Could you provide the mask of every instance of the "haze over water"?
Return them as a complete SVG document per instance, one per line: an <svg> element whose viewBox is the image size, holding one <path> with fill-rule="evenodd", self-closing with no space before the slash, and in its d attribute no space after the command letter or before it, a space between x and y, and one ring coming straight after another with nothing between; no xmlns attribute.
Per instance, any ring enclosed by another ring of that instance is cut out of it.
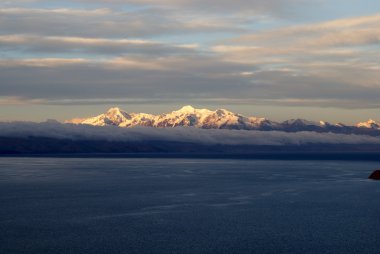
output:
<svg viewBox="0 0 380 254"><path fill-rule="evenodd" d="M0 253L376 253L380 236L379 201L380 186L378 182L367 180L368 175L379 165L374 162L311 161L218 160L212 159L138 159L50 158L0 158Z"/></svg>

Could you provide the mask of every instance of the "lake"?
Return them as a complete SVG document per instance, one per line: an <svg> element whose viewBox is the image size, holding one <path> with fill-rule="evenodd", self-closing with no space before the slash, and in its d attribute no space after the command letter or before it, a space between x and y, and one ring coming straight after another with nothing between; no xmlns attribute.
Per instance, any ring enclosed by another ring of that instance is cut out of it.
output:
<svg viewBox="0 0 380 254"><path fill-rule="evenodd" d="M228 159L92 158L0 158L0 253L156 253L379 253L380 225L380 181L367 180L368 175L375 169L380 167L379 162L337 161L285 161Z"/></svg>

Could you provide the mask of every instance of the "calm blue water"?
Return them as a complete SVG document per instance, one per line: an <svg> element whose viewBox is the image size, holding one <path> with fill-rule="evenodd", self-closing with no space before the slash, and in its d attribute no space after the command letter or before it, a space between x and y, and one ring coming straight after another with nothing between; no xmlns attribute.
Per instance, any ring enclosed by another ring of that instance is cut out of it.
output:
<svg viewBox="0 0 380 254"><path fill-rule="evenodd" d="M192 253L379 253L380 225L380 182L366 179L373 169L380 167L379 163L369 162L315 161L283 161L171 159L124 159L0 158L0 253Z"/></svg>

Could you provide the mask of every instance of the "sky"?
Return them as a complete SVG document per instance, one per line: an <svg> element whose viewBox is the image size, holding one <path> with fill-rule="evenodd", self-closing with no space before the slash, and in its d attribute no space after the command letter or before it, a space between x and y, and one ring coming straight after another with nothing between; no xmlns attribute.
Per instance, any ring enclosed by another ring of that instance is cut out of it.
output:
<svg viewBox="0 0 380 254"><path fill-rule="evenodd" d="M277 121L295 118L351 123L372 119L380 121L380 9L380 1L376 0L201 0L89 0L67 1L27 0L2 0L0 4L0 121L12 121L17 120L40 121L47 119L62 120L99 114L112 106L118 106L129 112L159 113L172 111L189 104L197 107L214 109L223 108L249 116L265 117Z"/></svg>

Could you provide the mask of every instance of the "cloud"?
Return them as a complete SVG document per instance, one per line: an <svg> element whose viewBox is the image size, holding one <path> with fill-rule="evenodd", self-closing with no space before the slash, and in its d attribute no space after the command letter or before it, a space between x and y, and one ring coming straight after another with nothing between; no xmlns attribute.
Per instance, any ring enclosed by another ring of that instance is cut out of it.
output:
<svg viewBox="0 0 380 254"><path fill-rule="evenodd" d="M224 58L236 62L253 63L251 64L261 63L261 66L276 64L281 67L285 65L290 66L296 66L301 69L305 64L314 63L321 63L341 65L343 64L353 66L360 64L371 64L379 66L379 62L376 58L379 54L376 48L380 41L380 31L378 24L380 21L380 15L372 15L374 16L361 17L349 19L345 19L307 25L300 25L271 30L266 30L261 32L249 33L230 40L229 43L213 45L210 49L219 54L224 55Z"/></svg>
<svg viewBox="0 0 380 254"><path fill-rule="evenodd" d="M17 14L15 15L24 14L26 15L31 14L43 15L46 14L60 14L76 16L100 16L108 14L111 14L112 12L113 11L108 8L104 8L88 10L80 9L58 8L60 9L45 9L39 8L41 9L33 8L2 8L1 10L0 8L0 13L5 15L8 14Z"/></svg>
<svg viewBox="0 0 380 254"><path fill-rule="evenodd" d="M291 26L243 35L222 44L212 45L211 50L227 61L255 66L256 70L245 76L251 79L251 91L256 94L260 94L264 101L280 102L289 105L310 105L342 107L378 107L375 97L380 95L379 53L377 49L380 40L380 30L378 24L380 20L380 14L374 15L311 24Z"/></svg>
<svg viewBox="0 0 380 254"><path fill-rule="evenodd" d="M248 1L209 1L207 10L204 1L145 0L141 1L88 1L82 0L81 8L60 4L67 7L41 8L49 1L9 1L0 4L0 87L3 106L22 103L39 104L76 104L117 103L182 102L219 103L223 104L307 106L353 108L379 108L380 85L379 14L298 25L280 20L289 9L303 8L309 1L288 0Z"/></svg>
<svg viewBox="0 0 380 254"><path fill-rule="evenodd" d="M362 46L369 46L379 44L380 32L378 24L380 21L380 14L346 19L341 19L325 22L304 25L288 26L276 29L269 29L258 32L244 34L230 40L228 44L224 44L214 45L211 49L216 52L224 54L229 57L233 57L235 61L241 61L258 60L254 57L263 57L267 56L272 57L276 56L280 59L287 60L295 60L299 59L304 55L314 57L321 57L328 60L336 60L337 53L341 54L349 51L350 55L344 54L343 57L355 57L363 54L372 53L370 49L360 48Z"/></svg>
<svg viewBox="0 0 380 254"><path fill-rule="evenodd" d="M50 68L66 66L70 65L74 66L79 64L88 63L90 62L85 60L87 59L79 58L37 58L33 59L27 59L15 60L11 59L7 60L0 60L0 66L5 68L10 67L18 66L33 67L41 67Z"/></svg>
<svg viewBox="0 0 380 254"><path fill-rule="evenodd" d="M105 100L111 104L123 101L129 103L141 101L154 101L158 103L189 101L189 103L198 102L209 104L221 103L235 104L286 105L355 108L373 108L379 106L378 99L380 92L378 82L380 75L377 69L359 65L354 67L338 64L332 64L333 68L325 63L305 63L301 70L294 65L266 70L266 66L255 65L226 61L216 56L181 56L157 57L146 56L136 57L118 57L102 59L72 58L52 58L10 59L0 61L0 75L2 96L23 98L25 102L39 102L55 104L62 104L66 101L70 101L75 104L92 104Z"/></svg>
<svg viewBox="0 0 380 254"><path fill-rule="evenodd" d="M107 59L34 58L28 59L9 59L0 61L0 85L2 92L2 96L15 96L33 99L75 99L106 98L129 99L136 98L155 99L180 98L205 97L209 98L218 97L225 97L224 95L235 90L245 79L236 73L247 70L246 66L239 64L233 64L221 61L218 57L197 55L190 56L154 57L150 56L140 57L118 57ZM231 87L232 82L236 87Z"/></svg>
<svg viewBox="0 0 380 254"><path fill-rule="evenodd" d="M213 33L233 31L242 31L241 25L238 24L244 19L233 16L204 15L190 11L182 10L180 14L176 10L157 8L152 7L134 10L127 10L102 8L98 9L76 9L72 8L48 9L24 8L0 8L0 30L2 34L19 34L53 36L67 36L68 34L72 37L107 38L138 38L163 35L173 35L187 33Z"/></svg>
<svg viewBox="0 0 380 254"><path fill-rule="evenodd" d="M62 54L62 53L74 55L82 54L119 56L122 55L147 55L154 56L161 55L192 54L199 46L195 44L172 44L159 42L150 40L126 39L89 38L82 37L52 36L20 35L0 35L0 48L3 52L10 51L39 54Z"/></svg>
<svg viewBox="0 0 380 254"><path fill-rule="evenodd" d="M101 0L78 0L75 2L81 2L85 4L92 4L104 6L110 6L114 8L122 6L126 6L149 7L154 6L158 8L168 8L177 10L180 9L189 9L194 11L227 13L236 12L263 13L278 16L282 16L291 14L295 14L294 9L295 7L304 6L317 6L324 1L318 0L310 4L310 1L302 0L238 0L234 1L224 0L209 0L207 3L207 10L205 10L205 2L201 0L125 0L109 0L105 1ZM50 2L45 0L16 0L12 1L5 1L2 6L15 6L27 3L45 3Z"/></svg>
<svg viewBox="0 0 380 254"><path fill-rule="evenodd" d="M63 124L52 121L42 123L22 122L0 122L0 137L16 137L20 138L33 137L41 137L61 139L84 140L101 140L125 142L138 142L159 141L182 142L211 145L270 145L274 146L291 145L328 144L380 144L380 138L360 135L351 135L327 133L304 132L290 133L275 131L255 131L233 130L201 129L188 127L166 128L161 129L157 128L142 127L134 128L122 128L110 126L102 127L98 127L85 125Z"/></svg>
<svg viewBox="0 0 380 254"><path fill-rule="evenodd" d="M310 41L323 35L329 34L334 37L333 33L334 31L339 38L340 32L352 32L371 31L377 33L379 29L377 24L380 22L380 14L375 14L375 15L356 17L352 18L340 19L329 21L316 23L288 26L270 30L265 30L261 32L252 34L246 34L231 40L237 43L246 43L250 44L253 42L258 43L263 42L265 45L268 41L272 41L271 45L279 43L287 45L289 43L293 44L296 41ZM275 40L279 38L283 38L282 41ZM293 46L300 46L298 43Z"/></svg>

